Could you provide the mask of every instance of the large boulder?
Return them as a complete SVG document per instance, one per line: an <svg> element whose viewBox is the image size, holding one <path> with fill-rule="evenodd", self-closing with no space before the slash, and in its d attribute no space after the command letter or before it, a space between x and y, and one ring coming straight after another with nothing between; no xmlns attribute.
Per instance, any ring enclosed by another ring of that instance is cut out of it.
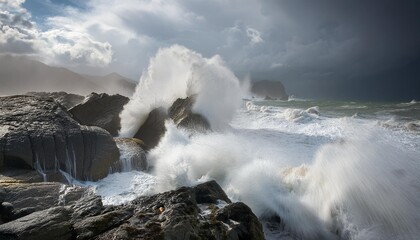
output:
<svg viewBox="0 0 420 240"><path fill-rule="evenodd" d="M102 128L84 126L75 121L65 109L51 98L47 98L32 96L9 96L0 98L0 169L6 167L12 167L20 169L36 169L45 176L47 181L49 176L55 177L64 172L79 180L97 180L106 176L108 172L119 160L119 151L111 135Z"/></svg>
<svg viewBox="0 0 420 240"><path fill-rule="evenodd" d="M58 92L29 92L24 95L27 95L43 97L48 97L52 98L67 109L69 109L73 107L82 102L85 98L85 97L80 95L69 93L63 92L65 91L62 91Z"/></svg>
<svg viewBox="0 0 420 240"><path fill-rule="evenodd" d="M196 97L195 95L182 99L177 99L168 110L169 117L174 121L177 126L188 129L194 131L204 132L210 130L210 125L206 118L204 118L201 114L195 113L192 110Z"/></svg>
<svg viewBox="0 0 420 240"><path fill-rule="evenodd" d="M172 119L177 126L194 132L205 132L211 130L210 125L206 118L199 114L192 111L192 109L196 96L191 96L184 99L179 98L174 102L168 110L161 107L153 109L149 114L146 120L136 133L133 138L141 139L144 143L146 152L158 145L159 141L166 131L165 124L165 120Z"/></svg>
<svg viewBox="0 0 420 240"><path fill-rule="evenodd" d="M26 216L10 222L0 225L0 238L6 240L8 239L13 240L17 239L34 240L50 240L60 239L64 240L68 239L72 239L72 226L70 222L70 214L69 210L63 207L54 207L41 211L35 212Z"/></svg>
<svg viewBox="0 0 420 240"><path fill-rule="evenodd" d="M144 147L146 151L147 151L155 147L159 143L160 139L166 131L165 125L165 121L167 118L167 113L166 109L162 108L156 108L151 111L148 116L146 120L139 129L134 136L134 138L141 139L144 143Z"/></svg>
<svg viewBox="0 0 420 240"><path fill-rule="evenodd" d="M87 210L82 211L81 209L90 209L93 207L85 207L93 204L102 207L102 203L99 196L94 195L92 190L88 188L75 186L70 186L54 182L27 183L18 181L4 181L0 182L0 194L3 190L5 194L2 200L9 204L9 211L5 212L1 205L0 207L0 222L8 222L30 214L34 212L48 209L52 207L61 206L68 206L76 204L84 207L78 207L80 213L87 212ZM5 178L3 175L0 175L1 180ZM100 212L96 212L97 215Z"/></svg>
<svg viewBox="0 0 420 240"><path fill-rule="evenodd" d="M112 136L117 136L120 129L120 119L119 115L123 108L126 103L130 100L126 97L118 94L114 95L109 95L104 93L100 94L92 93L86 97L84 101L70 109L69 111L78 122L83 125L92 126L97 126L102 128L108 131Z"/></svg>
<svg viewBox="0 0 420 240"><path fill-rule="evenodd" d="M283 85L280 81L275 81L264 80L260 81L254 82L252 84L251 91L252 93L261 97L265 97L265 99L270 100L278 99L281 100L288 100L288 96Z"/></svg>

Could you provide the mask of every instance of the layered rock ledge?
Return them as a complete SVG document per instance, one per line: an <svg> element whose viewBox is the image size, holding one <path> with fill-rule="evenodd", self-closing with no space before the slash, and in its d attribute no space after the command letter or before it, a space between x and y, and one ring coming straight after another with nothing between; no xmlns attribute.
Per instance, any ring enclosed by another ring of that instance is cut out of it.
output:
<svg viewBox="0 0 420 240"><path fill-rule="evenodd" d="M119 151L111 135L105 130L98 127L81 125L76 121L72 117L62 105L48 97L18 95L18 96L0 97L0 168L11 167L22 169L36 169L45 176L45 180L63 181L63 171L75 178L81 180L97 180L105 177L108 173L119 162Z"/></svg>
<svg viewBox="0 0 420 240"><path fill-rule="evenodd" d="M116 206L103 206L101 198L95 195L90 189L81 187L71 187L56 183L23 183L7 185L0 185L0 206L8 206L15 219L1 219L6 222L0 225L0 239L41 239L45 240L54 239L94 239L98 240L113 239L230 239L264 239L262 227L256 216L252 213L251 209L241 202L232 203L220 187L214 180L192 187L182 187L176 190L150 196L138 198L127 204ZM28 210L23 211L19 200L26 196L31 197L31 202L24 205L33 207ZM37 198L49 204L37 206ZM21 211L20 215L15 215Z"/></svg>

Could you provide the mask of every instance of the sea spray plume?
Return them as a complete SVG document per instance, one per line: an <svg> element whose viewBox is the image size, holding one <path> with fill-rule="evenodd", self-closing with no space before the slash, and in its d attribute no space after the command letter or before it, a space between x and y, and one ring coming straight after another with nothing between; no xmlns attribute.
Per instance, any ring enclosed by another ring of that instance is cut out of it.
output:
<svg viewBox="0 0 420 240"><path fill-rule="evenodd" d="M158 184L157 188L158 192L171 190L181 186L190 186L206 180L213 179L217 180L219 184L223 184L229 173L239 166L246 163L251 155L244 146L245 143L232 134L215 132L203 135L200 134L191 136L188 132L178 128L169 120L166 124L167 131L158 146L151 151L148 156L158 180Z"/></svg>
<svg viewBox="0 0 420 240"><path fill-rule="evenodd" d="M260 157L260 152L255 148L262 147L265 151L268 144L239 136L230 131L191 135L176 127L170 120L166 124L167 131L158 146L149 153L149 161L154 164L154 173L157 177L157 192L167 191L183 186L188 186L212 179L216 180L225 190L231 199L237 201L242 201L251 207L254 213L259 217L275 214L281 216L286 230L303 239L330 239L331 235L316 215L299 202L298 198L292 194L282 180L281 168L288 163L283 162L283 156L277 155L278 159L265 159Z"/></svg>
<svg viewBox="0 0 420 240"><path fill-rule="evenodd" d="M241 99L245 92L245 87L240 85L239 81L229 69L225 65L222 59L217 55L208 59L193 51L182 46L176 45L170 46L172 47L159 49L156 56L151 59L148 68L144 71L136 88L135 92L130 101L124 108L120 115L121 121L121 127L120 136L132 137L136 132L145 120L148 114L153 108L160 107L168 108L178 98L185 98L192 95L197 94L196 102L193 107L193 111L201 114L208 119L212 129L219 129L225 127L232 118L235 111L240 105Z"/></svg>
<svg viewBox="0 0 420 240"><path fill-rule="evenodd" d="M306 175L307 186L301 199L316 212L319 217L329 225L332 231L337 231L343 239L416 239L420 234L419 224L420 220L420 199L419 164L406 153L402 152L396 147L377 141L382 138L380 132L338 143L325 146L318 152L315 162Z"/></svg>

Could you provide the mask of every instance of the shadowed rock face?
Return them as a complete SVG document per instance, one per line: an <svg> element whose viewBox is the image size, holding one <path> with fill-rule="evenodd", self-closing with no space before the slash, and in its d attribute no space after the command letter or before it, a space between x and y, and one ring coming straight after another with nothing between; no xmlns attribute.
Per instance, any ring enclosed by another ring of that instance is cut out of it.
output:
<svg viewBox="0 0 420 240"><path fill-rule="evenodd" d="M268 100L278 99L281 100L288 100L288 96L282 83L278 81L273 81L264 80L260 81L254 82L252 84L251 91L252 93L257 95L261 97L265 97Z"/></svg>
<svg viewBox="0 0 420 240"><path fill-rule="evenodd" d="M33 96L10 96L0 98L0 167L28 168L35 169L46 174L46 178L60 176L60 170L65 171L75 178L81 180L97 180L106 176L109 169L119 160L119 153L115 143L108 132L98 127L83 126L76 122L61 105L57 104L53 99Z"/></svg>
<svg viewBox="0 0 420 240"><path fill-rule="evenodd" d="M117 136L120 129L120 119L119 115L123 108L126 103L130 100L126 97L118 94L114 95L109 95L104 93L100 94L92 93L86 97L84 101L70 109L69 111L78 122L83 125L92 126L97 126L102 128L108 131L112 136Z"/></svg>
<svg viewBox="0 0 420 240"><path fill-rule="evenodd" d="M193 132L203 132L211 130L210 125L206 119L202 115L192 112L192 108L195 100L195 96L194 96L183 99L177 99L168 110L161 108L157 108L152 110L149 114L146 120L134 136L136 138L143 140L145 146L145 150L147 151L155 147L159 142L161 138L166 131L165 124L166 119L172 119L177 126L183 128L187 129Z"/></svg>
<svg viewBox="0 0 420 240"><path fill-rule="evenodd" d="M156 108L151 111L148 116L146 120L136 133L133 138L141 139L145 144L144 149L147 151L155 147L159 143L160 139L166 131L165 125L165 121L167 118L167 111L163 108Z"/></svg>
<svg viewBox="0 0 420 240"><path fill-rule="evenodd" d="M204 132L210 130L210 125L206 119L202 115L192 112L192 108L195 102L196 96L192 96L184 99L177 99L169 109L168 112L169 116L175 123L178 127L182 127L194 131Z"/></svg>

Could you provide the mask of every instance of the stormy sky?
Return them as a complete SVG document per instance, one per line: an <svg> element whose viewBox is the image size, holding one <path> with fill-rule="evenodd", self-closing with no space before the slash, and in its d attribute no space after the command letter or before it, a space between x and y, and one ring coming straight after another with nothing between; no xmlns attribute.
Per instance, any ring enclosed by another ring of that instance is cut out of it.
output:
<svg viewBox="0 0 420 240"><path fill-rule="evenodd" d="M0 0L0 53L30 56L51 65L63 66L82 73L101 74L116 72L137 80L151 57L159 48L177 44L183 45L196 51L208 58L218 53L240 78L249 75L253 80L263 79L278 80L284 83L288 92L298 97L317 98L384 100L403 100L420 99L420 0L356 0L348 1L326 0L308 0L304 1L288 0L187 0L162 1L124 0Z"/></svg>

